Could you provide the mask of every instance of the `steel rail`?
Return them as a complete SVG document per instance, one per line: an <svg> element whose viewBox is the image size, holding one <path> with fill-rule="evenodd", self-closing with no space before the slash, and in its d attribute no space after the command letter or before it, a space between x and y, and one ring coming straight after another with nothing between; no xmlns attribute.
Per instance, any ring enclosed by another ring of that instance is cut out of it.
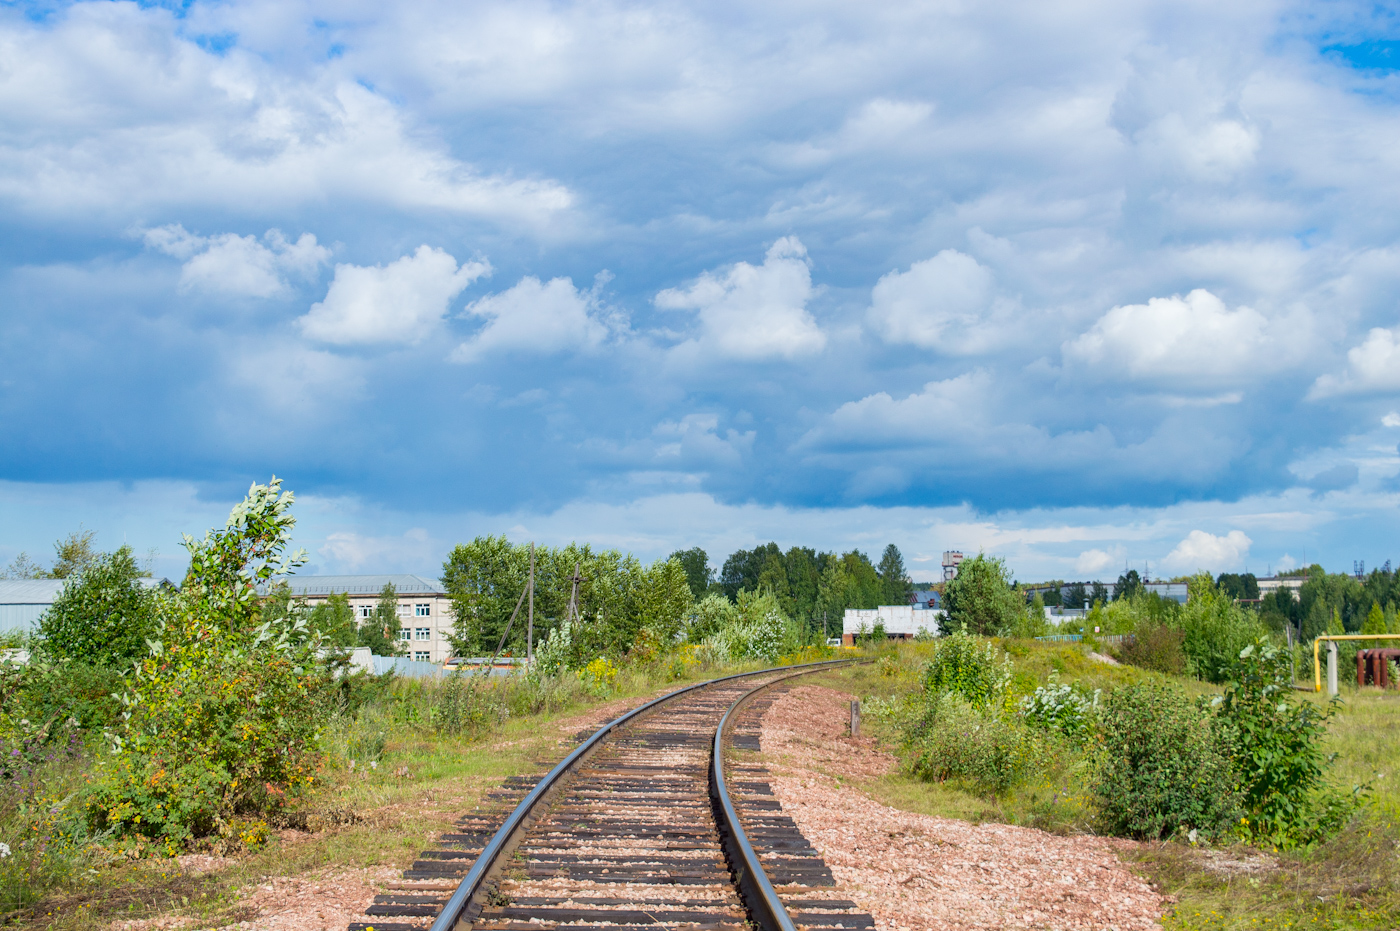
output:
<svg viewBox="0 0 1400 931"><path fill-rule="evenodd" d="M787 679L819 671L815 669L807 669L759 685L740 696L725 713L716 729L712 752L710 770L711 795L717 805L727 853L731 858L741 896L759 927L765 931L798 931L762 865L759 855L749 840L730 796L724 773L723 758L723 741L731 719L744 703L759 692Z"/></svg>
<svg viewBox="0 0 1400 931"><path fill-rule="evenodd" d="M816 671L820 669L851 664L851 658L729 675L695 684L656 698L622 715L601 727L560 762L527 794L487 843L428 931L457 931L464 921L469 922L475 917L467 914L476 898L496 870L498 862L511 852L540 804L559 786L563 778L579 766L614 730L661 704L691 692L735 679L771 674L783 668ZM737 816L733 825L738 828Z"/></svg>

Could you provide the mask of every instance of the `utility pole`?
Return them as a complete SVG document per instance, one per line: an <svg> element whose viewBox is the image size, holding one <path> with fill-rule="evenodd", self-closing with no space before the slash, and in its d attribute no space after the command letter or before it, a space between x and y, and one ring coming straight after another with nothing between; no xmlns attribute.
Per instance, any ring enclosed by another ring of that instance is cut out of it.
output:
<svg viewBox="0 0 1400 931"><path fill-rule="evenodd" d="M530 551L529 599L527 621L527 666L532 668L533 660L533 625L535 582L535 548L531 541Z"/></svg>

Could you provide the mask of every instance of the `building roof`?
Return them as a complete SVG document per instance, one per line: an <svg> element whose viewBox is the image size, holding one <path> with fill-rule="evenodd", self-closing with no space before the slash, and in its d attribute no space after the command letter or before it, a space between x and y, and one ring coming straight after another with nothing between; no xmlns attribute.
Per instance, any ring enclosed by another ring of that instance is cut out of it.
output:
<svg viewBox="0 0 1400 931"><path fill-rule="evenodd" d="M342 594L355 595L376 595L388 584L392 584L399 595L434 594L446 594L445 589L439 582L410 574L375 574L362 575L292 576L285 580L294 596Z"/></svg>
<svg viewBox="0 0 1400 931"><path fill-rule="evenodd" d="M52 604L66 583L65 579L43 579L39 580L0 580L0 604L36 604L47 605Z"/></svg>
<svg viewBox="0 0 1400 931"><path fill-rule="evenodd" d="M51 605L56 599L69 580L65 579L27 579L25 580L0 580L0 605ZM166 578L141 577L136 580L141 587L149 588L173 584Z"/></svg>

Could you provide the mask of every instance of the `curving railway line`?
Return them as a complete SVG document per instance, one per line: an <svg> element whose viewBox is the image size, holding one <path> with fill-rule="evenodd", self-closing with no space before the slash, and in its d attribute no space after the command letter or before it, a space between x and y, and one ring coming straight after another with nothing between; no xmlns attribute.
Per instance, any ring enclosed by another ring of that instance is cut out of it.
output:
<svg viewBox="0 0 1400 931"><path fill-rule="evenodd" d="M838 661L726 677L672 692L615 719L587 737L545 776L513 777L413 864L349 931L605 931L683 929L690 931L767 931L873 929L871 917L834 893L831 872L773 797L763 768L741 752L758 749L758 723L763 711L797 677L830 668Z"/></svg>

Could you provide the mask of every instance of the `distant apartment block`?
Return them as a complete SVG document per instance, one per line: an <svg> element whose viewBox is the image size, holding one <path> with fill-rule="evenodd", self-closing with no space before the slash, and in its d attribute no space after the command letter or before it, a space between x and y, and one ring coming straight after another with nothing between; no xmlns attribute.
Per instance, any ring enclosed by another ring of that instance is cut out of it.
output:
<svg viewBox="0 0 1400 931"><path fill-rule="evenodd" d="M1290 589L1296 594L1308 580L1309 576L1270 577L1257 578L1259 594L1261 598L1281 589Z"/></svg>
<svg viewBox="0 0 1400 931"><path fill-rule="evenodd" d="M401 625L400 640L407 657L420 662L443 663L451 656L451 647L447 637L454 625L450 599L439 582L408 574L378 575L292 576L287 579L294 597L302 598L310 608L326 602L332 594L345 594L358 623L373 616L377 608L380 594L386 584L392 584L396 591L398 619Z"/></svg>

